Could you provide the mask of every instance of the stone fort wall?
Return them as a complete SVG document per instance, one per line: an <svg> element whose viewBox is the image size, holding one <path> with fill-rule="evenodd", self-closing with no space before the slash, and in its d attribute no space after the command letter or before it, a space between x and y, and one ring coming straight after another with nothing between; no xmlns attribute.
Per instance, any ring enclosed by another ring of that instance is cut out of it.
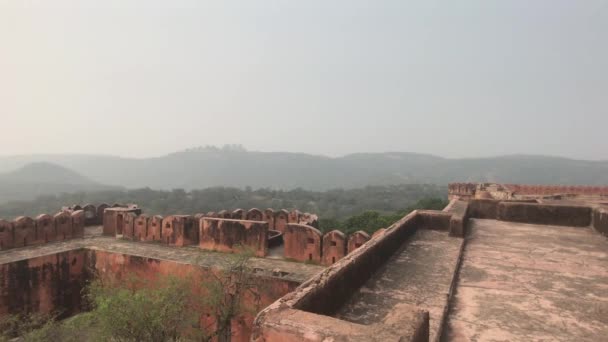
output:
<svg viewBox="0 0 608 342"><path fill-rule="evenodd" d="M62 211L52 216L47 214L42 214L33 219L29 217L22 216L10 221L4 220L0 220L0 250L6 250L20 247L41 245L47 243L85 237L84 236L85 218L84 211L80 210L72 212Z"/></svg>
<svg viewBox="0 0 608 342"><path fill-rule="evenodd" d="M316 215L294 211L268 209L264 211L254 208L247 211L240 209L231 212L224 210L217 213L211 212L206 214L161 216L141 214L139 209L117 207L105 209L103 235L116 236L125 239L142 242L155 242L176 247L197 246L201 249L224 252L234 252L243 247L251 249L257 257L265 257L268 252L269 237L272 231L282 237L284 244L284 257L297 261L331 265L368 241L371 237L362 230L347 236L336 230L323 235L315 226L319 223Z"/></svg>

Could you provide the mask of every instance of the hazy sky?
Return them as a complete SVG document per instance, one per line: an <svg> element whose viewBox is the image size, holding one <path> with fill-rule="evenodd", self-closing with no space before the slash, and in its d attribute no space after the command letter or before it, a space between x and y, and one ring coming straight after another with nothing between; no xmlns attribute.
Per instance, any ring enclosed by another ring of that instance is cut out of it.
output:
<svg viewBox="0 0 608 342"><path fill-rule="evenodd" d="M21 0L0 0L0 154L51 153L100 153L127 156L154 156L198 145L240 143L253 150L306 152L336 156L352 152L403 151L430 153L448 157L468 157L518 153L547 154L590 159L608 159L608 1L585 0L421 1L351 0L229 1Z"/></svg>

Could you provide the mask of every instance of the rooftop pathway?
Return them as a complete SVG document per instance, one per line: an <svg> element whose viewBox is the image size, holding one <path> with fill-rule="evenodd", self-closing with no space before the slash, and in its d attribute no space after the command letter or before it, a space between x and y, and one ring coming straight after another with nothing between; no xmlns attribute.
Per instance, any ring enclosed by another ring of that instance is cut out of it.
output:
<svg viewBox="0 0 608 342"><path fill-rule="evenodd" d="M440 334L441 323L447 309L448 299L462 246L464 239L449 237L447 232L421 229L417 231L389 261L364 285L338 313L336 317L348 321L367 325L380 322L389 315L398 315L400 304L416 305L430 312L430 341L435 341Z"/></svg>
<svg viewBox="0 0 608 342"><path fill-rule="evenodd" d="M587 228L577 228L533 225L491 220L471 220L469 226L470 234L467 239L455 295L452 301L444 341L608 341L608 240Z"/></svg>
<svg viewBox="0 0 608 342"><path fill-rule="evenodd" d="M200 250L197 246L181 247L173 247L155 243L136 242L118 239L111 237L101 236L101 227L86 227L84 238L50 243L44 245L23 247L0 252L0 264L33 258L39 256L54 254L76 249L91 249L131 255L190 264L196 264L206 267L220 267L229 265L233 259L231 258L232 254ZM271 276L296 282L303 282L323 270L323 266L266 258L250 258L250 265L256 272L266 276Z"/></svg>

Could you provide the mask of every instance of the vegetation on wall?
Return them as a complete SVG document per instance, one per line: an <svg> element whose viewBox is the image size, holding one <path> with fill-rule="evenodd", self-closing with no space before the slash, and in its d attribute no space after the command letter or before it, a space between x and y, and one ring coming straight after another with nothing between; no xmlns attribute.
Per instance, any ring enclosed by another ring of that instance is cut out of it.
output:
<svg viewBox="0 0 608 342"><path fill-rule="evenodd" d="M87 286L84 296L91 310L62 321L56 320L57 315L30 314L7 316L0 320L0 342L9 341L18 336L25 342L59 341L108 341L137 342L141 341L162 342L192 341L207 342L213 341L229 342L233 335L231 324L233 320L260 309L259 302L254 300L253 307L245 305L245 297L251 295L255 298L260 298L259 291L265 287L264 283L254 276L249 264L252 254L249 250L231 255L231 260L223 270L214 270L211 276L204 279L171 276L159 277L151 280L131 275L125 279L105 282L99 277Z"/></svg>

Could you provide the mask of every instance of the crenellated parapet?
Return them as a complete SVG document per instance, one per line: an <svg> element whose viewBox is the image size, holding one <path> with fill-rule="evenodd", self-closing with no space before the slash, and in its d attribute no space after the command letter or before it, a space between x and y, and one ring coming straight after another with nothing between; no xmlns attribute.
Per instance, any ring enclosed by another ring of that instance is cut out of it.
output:
<svg viewBox="0 0 608 342"><path fill-rule="evenodd" d="M451 201L454 197L458 197L464 199L468 199L474 197L477 190L477 183L450 183L448 186L448 197Z"/></svg>
<svg viewBox="0 0 608 342"><path fill-rule="evenodd" d="M80 238L84 238L85 216L85 212L81 210L70 212L62 211L52 216L47 214L41 214L34 219L26 216L21 216L11 221L5 220L0 220L0 250L6 250L16 248L41 245L58 241L63 241Z"/></svg>
<svg viewBox="0 0 608 342"><path fill-rule="evenodd" d="M510 191L515 195L539 195L543 196L552 195L577 195L600 196L608 196L608 186L575 186L553 185L536 185L514 184L504 184L504 187Z"/></svg>

